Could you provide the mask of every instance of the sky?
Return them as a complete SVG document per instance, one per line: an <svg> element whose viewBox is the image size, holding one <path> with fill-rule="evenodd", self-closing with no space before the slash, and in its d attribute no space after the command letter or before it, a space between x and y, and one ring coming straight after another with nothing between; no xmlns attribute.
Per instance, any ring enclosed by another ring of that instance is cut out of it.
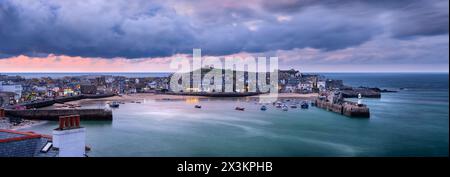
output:
<svg viewBox="0 0 450 177"><path fill-rule="evenodd" d="M0 72L159 72L172 71L168 66L173 57L191 57L193 48L201 48L203 56L225 57L230 56L278 57L280 69L292 68L307 72L449 72L449 0L294 0L192 0L188 1L174 0L85 0L81 1L65 0L0 0Z"/></svg>

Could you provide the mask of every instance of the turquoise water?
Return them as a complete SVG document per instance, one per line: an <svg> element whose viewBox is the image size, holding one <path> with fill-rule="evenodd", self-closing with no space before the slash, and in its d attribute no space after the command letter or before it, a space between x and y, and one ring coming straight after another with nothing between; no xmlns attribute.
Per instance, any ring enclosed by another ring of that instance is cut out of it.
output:
<svg viewBox="0 0 450 177"><path fill-rule="evenodd" d="M376 86L393 89L406 88L397 93L383 93L381 99L363 99L371 111L371 119L360 119L348 118L337 114L312 107L308 110L292 109L286 112L276 109L270 105L265 113L259 110L260 105L249 99L214 99L179 101L164 101L144 100L143 104L127 103L114 110L114 118L113 122L85 121L81 124L87 128L87 142L92 148L91 156L448 156L449 118L448 74L328 74L328 77L343 79L345 83L355 86ZM57 126L55 121L47 124L36 126L28 130L49 134ZM233 110L238 105L246 108L244 112ZM194 104L201 104L203 109L195 109ZM97 107L105 107L103 103L90 106Z"/></svg>

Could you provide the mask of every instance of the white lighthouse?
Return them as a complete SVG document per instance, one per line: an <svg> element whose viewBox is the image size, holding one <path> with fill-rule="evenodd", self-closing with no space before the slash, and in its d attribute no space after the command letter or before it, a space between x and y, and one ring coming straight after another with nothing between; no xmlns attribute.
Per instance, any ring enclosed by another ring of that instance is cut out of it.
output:
<svg viewBox="0 0 450 177"><path fill-rule="evenodd" d="M358 105L362 105L362 97L361 93L358 93L358 99L357 103Z"/></svg>

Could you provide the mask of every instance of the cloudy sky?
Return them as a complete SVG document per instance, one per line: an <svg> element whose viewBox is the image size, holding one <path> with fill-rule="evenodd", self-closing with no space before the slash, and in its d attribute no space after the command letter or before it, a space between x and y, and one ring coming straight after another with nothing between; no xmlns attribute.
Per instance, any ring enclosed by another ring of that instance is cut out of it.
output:
<svg viewBox="0 0 450 177"><path fill-rule="evenodd" d="M356 72L360 71L373 72L381 71L396 72L448 72L449 54L449 0L441 0L276 0L196 0L186 1L164 0L84 0L80 1L66 0L0 0L0 72L107 72L118 71L122 72L137 71L144 72L169 70L169 60L175 56L191 56L193 48L202 48L202 56L278 56L282 68L294 68L306 71L329 72Z"/></svg>

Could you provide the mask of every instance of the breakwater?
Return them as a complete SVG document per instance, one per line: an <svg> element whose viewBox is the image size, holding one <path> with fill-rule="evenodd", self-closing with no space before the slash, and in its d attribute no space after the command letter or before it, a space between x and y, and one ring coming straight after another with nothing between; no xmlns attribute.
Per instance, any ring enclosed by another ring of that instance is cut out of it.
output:
<svg viewBox="0 0 450 177"><path fill-rule="evenodd" d="M349 89L341 89L340 91L342 94L344 98L357 98L360 93L362 97L369 98L381 98L381 90L376 88L351 88Z"/></svg>
<svg viewBox="0 0 450 177"><path fill-rule="evenodd" d="M350 117L370 118L370 112L368 107L364 105L359 105L353 102L345 101L342 103L333 103L325 100L317 99L316 99L314 103L316 107L320 108L333 112Z"/></svg>
<svg viewBox="0 0 450 177"><path fill-rule="evenodd" d="M106 94L92 95L84 94L82 95L73 96L67 97L61 97L50 100L46 100L38 101L30 103L24 103L19 105L22 106L23 106L27 108L27 109L34 108L39 108L51 106L55 104L56 103L62 103L84 99L92 99L105 98L115 96L115 94Z"/></svg>
<svg viewBox="0 0 450 177"><path fill-rule="evenodd" d="M107 109L54 109L50 110L32 109L25 110L5 110L6 117L15 117L24 119L35 120L46 120L55 121L59 120L59 116L80 115L80 120L112 120L113 116L112 115L112 111Z"/></svg>

